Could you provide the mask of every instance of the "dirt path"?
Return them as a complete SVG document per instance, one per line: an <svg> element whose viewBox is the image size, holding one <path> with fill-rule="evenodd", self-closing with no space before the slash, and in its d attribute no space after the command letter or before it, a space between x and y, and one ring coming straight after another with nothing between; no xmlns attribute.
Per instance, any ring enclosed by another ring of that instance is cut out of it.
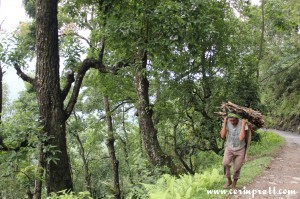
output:
<svg viewBox="0 0 300 199"><path fill-rule="evenodd" d="M254 197L250 196L242 195L235 195L230 198L254 198L258 199L263 198L293 198L300 199L300 135L276 130L271 130L285 138L286 143L279 154L273 159L262 175L254 179L254 181L245 188L248 190L261 190L261 191L265 190L264 194L255 194ZM279 191L283 191L286 190L295 190L297 195L283 195L278 193ZM274 196L274 187L277 194Z"/></svg>

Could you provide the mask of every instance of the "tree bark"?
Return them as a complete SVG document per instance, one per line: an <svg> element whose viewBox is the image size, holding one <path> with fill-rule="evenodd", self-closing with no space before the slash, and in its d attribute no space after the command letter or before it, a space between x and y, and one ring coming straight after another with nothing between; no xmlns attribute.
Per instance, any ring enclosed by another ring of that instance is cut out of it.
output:
<svg viewBox="0 0 300 199"><path fill-rule="evenodd" d="M78 134L75 133L74 135L79 144L80 152L81 157L83 161L85 181L85 186L87 191L88 191L92 194L91 176L89 171L89 167L87 159L85 155L85 152L84 147L80 138Z"/></svg>
<svg viewBox="0 0 300 199"><path fill-rule="evenodd" d="M35 190L34 195L35 199L41 199L42 197L42 186L43 182L42 180L44 173L45 164L45 160L43 151L43 147L41 144L40 149L38 162L37 171L38 175L38 179L35 180Z"/></svg>
<svg viewBox="0 0 300 199"><path fill-rule="evenodd" d="M261 34L260 42L259 51L257 65L257 71L255 72L257 72L256 76L257 74L257 79L258 79L260 75L259 64L262 58L263 50L264 33L265 26L264 11L264 4L265 4L264 0L261 0L261 15L262 19Z"/></svg>
<svg viewBox="0 0 300 199"><path fill-rule="evenodd" d="M66 139L66 128L65 123L67 118L64 111L63 102L61 95L59 73L59 59L58 36L58 29L57 12L58 0L36 0L36 45L37 51L36 74L36 93L39 109L39 118L42 128L42 133L48 137L48 140L43 143L45 148L49 149L45 154L45 158L47 159L46 170L46 181L47 193L55 192L67 189L68 191L73 189L69 159L67 152Z"/></svg>
<svg viewBox="0 0 300 199"><path fill-rule="evenodd" d="M122 126L125 138L125 140L122 139L120 135L119 138L123 144L123 148L125 157L125 161L128 168L129 175L129 179L132 184L133 184L133 175L131 169L130 170L129 155L130 147L127 145L128 135L125 124L125 110L123 105L122 118Z"/></svg>
<svg viewBox="0 0 300 199"><path fill-rule="evenodd" d="M103 99L105 108L107 125L108 129L108 136L106 142L107 148L108 146L109 156L111 161L112 171L112 175L113 173L112 179L114 190L114 196L116 199L120 199L121 197L120 185L119 180L119 173L118 169L119 167L119 163L116 157L115 153L114 142L115 140L113 132L113 129L112 118L109 103L108 97L104 95Z"/></svg>
<svg viewBox="0 0 300 199"><path fill-rule="evenodd" d="M143 139L145 149L149 158L153 165L162 167L167 166L172 174L176 174L177 173L175 165L170 156L169 156L163 152L158 141L157 132L154 126L153 119L152 120L153 111L149 103L149 82L146 76L147 55L144 51L141 65L137 67L135 78L135 83L138 100L138 111L139 125L140 129Z"/></svg>

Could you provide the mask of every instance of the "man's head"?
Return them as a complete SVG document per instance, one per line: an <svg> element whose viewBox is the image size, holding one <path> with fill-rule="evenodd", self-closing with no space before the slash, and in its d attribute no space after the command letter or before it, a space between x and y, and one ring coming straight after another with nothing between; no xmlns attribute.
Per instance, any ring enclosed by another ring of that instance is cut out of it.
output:
<svg viewBox="0 0 300 199"><path fill-rule="evenodd" d="M234 126L236 126L238 123L240 117L238 117L240 116L234 113L228 113L227 117L230 123Z"/></svg>

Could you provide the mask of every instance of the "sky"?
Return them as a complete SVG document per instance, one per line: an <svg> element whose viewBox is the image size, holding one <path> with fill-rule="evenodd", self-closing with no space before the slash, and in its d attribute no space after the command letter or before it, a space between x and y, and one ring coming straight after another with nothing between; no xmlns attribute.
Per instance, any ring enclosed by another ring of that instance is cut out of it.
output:
<svg viewBox="0 0 300 199"><path fill-rule="evenodd" d="M0 22L2 31L12 32L18 25L20 22L29 20L25 13L24 8L22 4L22 0L0 0ZM8 85L9 93L9 99L12 100L16 99L18 96L18 92L24 89L24 85L23 80L22 80L17 76L15 71L13 68L9 67L10 68L5 67L4 69L5 73L4 75L3 82Z"/></svg>

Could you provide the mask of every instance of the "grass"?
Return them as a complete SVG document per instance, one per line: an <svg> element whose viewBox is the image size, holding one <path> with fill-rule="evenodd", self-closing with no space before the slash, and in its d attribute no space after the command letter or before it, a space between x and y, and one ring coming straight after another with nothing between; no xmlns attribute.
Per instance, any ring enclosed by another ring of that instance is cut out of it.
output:
<svg viewBox="0 0 300 199"><path fill-rule="evenodd" d="M284 144L284 138L270 131L266 132L260 131L257 133L260 135L261 141L256 143L251 144L248 151L248 155L253 158L257 158L267 156L274 156L278 151Z"/></svg>
<svg viewBox="0 0 300 199"><path fill-rule="evenodd" d="M241 185L245 185L251 183L255 177L261 175L265 169L270 163L270 162L272 159L272 157L260 157L262 158L255 159L246 163L243 167L241 173L241 178L238 183L238 187L244 187Z"/></svg>

